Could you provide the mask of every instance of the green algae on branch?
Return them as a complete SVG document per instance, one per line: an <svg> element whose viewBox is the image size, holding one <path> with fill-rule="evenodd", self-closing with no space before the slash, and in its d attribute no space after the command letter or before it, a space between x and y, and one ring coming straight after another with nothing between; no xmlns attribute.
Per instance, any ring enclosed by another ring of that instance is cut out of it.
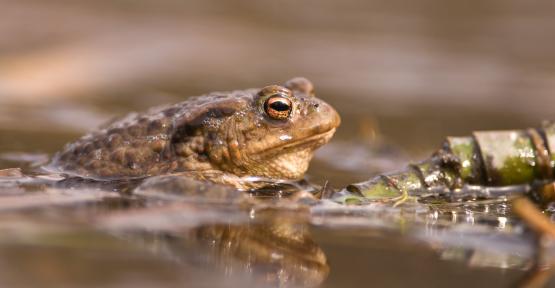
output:
<svg viewBox="0 0 555 288"><path fill-rule="evenodd" d="M380 175L370 180L349 185L337 196L342 199L350 194L370 200L384 200L391 199L399 202L406 200L409 195L421 196L440 195L452 197L454 194L476 196L496 196L533 191L530 187L536 184L544 184L554 181L555 156L555 123L545 122L541 128L524 130L492 131L474 132L472 136L462 137L448 137L441 148L429 158L418 163L409 165L403 170L392 173ZM480 188L484 189L483 193L476 193ZM541 193L534 197L542 198ZM491 187L505 187L495 189Z"/></svg>

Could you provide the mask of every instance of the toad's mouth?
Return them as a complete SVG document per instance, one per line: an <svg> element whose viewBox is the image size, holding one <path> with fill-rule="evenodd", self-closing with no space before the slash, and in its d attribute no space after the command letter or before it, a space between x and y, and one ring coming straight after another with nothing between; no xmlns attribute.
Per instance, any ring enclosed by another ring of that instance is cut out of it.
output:
<svg viewBox="0 0 555 288"><path fill-rule="evenodd" d="M328 142L333 136L337 128L333 128L325 132L314 135L309 137L286 143L281 144L257 153L259 156L268 157L273 155L286 153L290 151L304 149L310 147L314 150L322 146Z"/></svg>

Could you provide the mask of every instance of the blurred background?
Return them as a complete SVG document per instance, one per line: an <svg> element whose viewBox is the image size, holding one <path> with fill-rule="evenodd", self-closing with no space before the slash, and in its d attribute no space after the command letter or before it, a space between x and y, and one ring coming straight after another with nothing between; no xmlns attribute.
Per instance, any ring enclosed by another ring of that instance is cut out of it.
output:
<svg viewBox="0 0 555 288"><path fill-rule="evenodd" d="M281 83L294 76L305 76L315 83L318 95L336 107L344 119L335 141L383 138L405 151L413 158L421 158L438 147L445 136L469 134L471 130L522 128L539 125L542 120L552 118L555 84L555 3L544 1L487 0L469 3L434 0L406 1L370 1L348 0L339 2L315 0L299 1L181 1L127 0L105 1L0 1L0 151L22 150L32 152L52 153L68 141L112 117L158 104L176 102L191 96L217 90L232 90Z"/></svg>
<svg viewBox="0 0 555 288"><path fill-rule="evenodd" d="M382 0L305 1L121 0L103 1L63 0L0 1L0 168L21 167L21 162L46 162L49 156L70 141L111 118L159 104L174 103L204 93L280 84L295 76L305 76L315 83L317 95L337 108L343 120L335 138L319 152L308 175L319 184L329 179L334 188L403 166L409 161L423 158L440 146L444 136L469 134L473 130L526 128L540 125L543 120L553 119L555 99L555 2L503 0L462 1L422 0L414 1ZM229 269L219 274L196 264L206 257L191 244L175 243L163 237L107 236L77 221L77 230L55 230L66 221L84 218L86 223L119 209L114 203L63 210L37 209L28 214L57 227L53 230L43 224L31 226L19 215L0 218L0 283L11 278L28 286L7 285L11 287L59 287L70 279L89 287L109 287L105 282L127 277L124 287L148 287L174 279L178 288L183 283L230 283L223 275L233 274ZM385 237L376 229L354 229L355 235L336 228L316 230L314 236L329 260L331 272L325 287L350 287L371 284L381 287L461 287L472 287L485 283L507 287L524 274L522 269L505 270L515 255L497 257L457 250L442 254L404 239L407 226L402 217L399 222L400 237ZM453 236L453 244L469 238L489 250L506 242L469 237L462 232ZM474 223L473 213L446 211L462 223ZM434 240L442 235L434 229L436 214L424 231ZM454 256L471 261L468 267L462 263L443 261ZM25 193L4 188L0 194L20 196ZM188 217L199 217L199 210L181 211ZM51 286L32 282L50 279ZM505 216L506 206L494 212ZM521 253L509 245L509 254ZM492 267L476 268L480 261ZM176 240L189 238L176 232ZM130 239L141 244L140 253Z"/></svg>

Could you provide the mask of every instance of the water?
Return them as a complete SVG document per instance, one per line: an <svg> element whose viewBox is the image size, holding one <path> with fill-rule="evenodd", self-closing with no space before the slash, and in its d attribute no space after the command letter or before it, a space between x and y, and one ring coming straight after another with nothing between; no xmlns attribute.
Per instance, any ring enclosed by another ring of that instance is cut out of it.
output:
<svg viewBox="0 0 555 288"><path fill-rule="evenodd" d="M474 130L536 127L552 115L555 68L553 28L555 9L552 4L512 1L489 1L477 3L448 3L432 0L410 2L388 1L283 1L273 3L239 1L232 4L209 1L116 1L108 2L28 1L1 1L0 50L0 169L19 167L27 177L2 177L0 183L0 285L4 287L211 287L234 286L413 287L511 287L538 276L531 271L537 241L503 201L427 206L413 203L399 210L378 204L365 207L344 207L326 203L307 208L287 202L250 207L226 203L200 203L185 199L161 199L151 196L121 196L110 189L91 185L48 186L57 179L35 177L35 169L63 145L114 116L214 90L228 90L279 83L298 75L313 80L318 96L333 104L342 116L342 125L333 141L318 153L307 175L311 182L338 188L404 166L406 162L427 157L447 135L467 135Z"/></svg>
<svg viewBox="0 0 555 288"><path fill-rule="evenodd" d="M126 196L89 183L72 183L69 189L58 183L55 176L27 177L16 170L1 179L0 226L0 262L4 268L0 283L10 287L58 287L62 285L73 287L124 287L177 286L188 285L199 287L246 286L250 287L363 286L372 283L379 286L398 287L409 284L415 287L450 285L464 287L492 281L499 287L514 285L528 279L526 272L534 263L536 252L536 238L512 215L507 201L497 200L429 205L409 203L400 208L378 203L362 206L344 206L326 200L310 206L300 205L286 198L261 202L251 205L226 198L191 198L178 191L157 191L156 186L140 189L136 194ZM545 253L552 256L555 251L550 243Z"/></svg>

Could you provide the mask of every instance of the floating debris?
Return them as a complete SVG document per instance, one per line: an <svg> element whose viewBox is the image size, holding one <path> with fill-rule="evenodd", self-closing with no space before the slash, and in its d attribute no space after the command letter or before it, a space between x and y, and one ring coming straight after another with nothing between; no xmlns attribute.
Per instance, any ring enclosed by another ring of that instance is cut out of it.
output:
<svg viewBox="0 0 555 288"><path fill-rule="evenodd" d="M346 195L373 200L383 200L396 202L396 205L403 203L411 196L441 198L450 201L503 197L532 193L533 197L543 202L553 199L555 194L543 193L545 189L533 189L554 181L555 155L550 151L555 151L555 123L545 122L542 128L536 129L501 131L477 132L468 137L448 137L442 148L433 154L430 158L418 163L410 165L402 171L380 175L368 181L352 184L338 194L338 201L345 201Z"/></svg>

